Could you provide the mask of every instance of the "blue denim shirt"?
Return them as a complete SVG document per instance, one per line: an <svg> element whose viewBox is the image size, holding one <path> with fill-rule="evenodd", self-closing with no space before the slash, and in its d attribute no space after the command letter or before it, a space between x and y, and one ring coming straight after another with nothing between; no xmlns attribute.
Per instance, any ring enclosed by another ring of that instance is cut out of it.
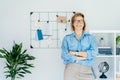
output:
<svg viewBox="0 0 120 80"><path fill-rule="evenodd" d="M78 40L75 33L70 34L65 36L62 42L62 47L61 45L62 51L62 52L61 56L64 61L64 64L73 63L82 64L88 66L92 66L96 55L97 55L98 51L97 45L95 37L88 33L83 32L82 36L81 36L80 40ZM76 60L76 56L69 53L70 49L71 50L78 52L82 51L87 52L87 59L83 60Z"/></svg>

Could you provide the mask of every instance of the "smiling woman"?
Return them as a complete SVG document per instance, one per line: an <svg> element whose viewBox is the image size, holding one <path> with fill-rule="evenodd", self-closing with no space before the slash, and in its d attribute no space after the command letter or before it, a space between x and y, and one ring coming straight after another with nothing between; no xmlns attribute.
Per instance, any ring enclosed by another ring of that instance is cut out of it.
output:
<svg viewBox="0 0 120 80"><path fill-rule="evenodd" d="M94 76L92 72L93 72L92 70L92 66L94 62L96 55L98 52L97 45L95 37L94 37L90 34L85 32L86 24L84 19L84 15L81 13L75 13L71 19L71 27L73 31L73 33L71 34L66 35L63 40L62 45L62 54L61 56L63 60L66 65L64 72L64 80L94 80Z"/></svg>

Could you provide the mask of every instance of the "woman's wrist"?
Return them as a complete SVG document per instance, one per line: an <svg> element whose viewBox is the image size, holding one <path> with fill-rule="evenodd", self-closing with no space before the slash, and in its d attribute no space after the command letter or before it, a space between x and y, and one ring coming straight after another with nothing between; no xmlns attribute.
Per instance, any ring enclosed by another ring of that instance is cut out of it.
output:
<svg viewBox="0 0 120 80"><path fill-rule="evenodd" d="M76 56L82 57L86 57L87 56L86 52L77 52L70 50L69 53Z"/></svg>
<svg viewBox="0 0 120 80"><path fill-rule="evenodd" d="M72 51L71 53L76 56L78 56L78 52Z"/></svg>
<svg viewBox="0 0 120 80"><path fill-rule="evenodd" d="M77 52L73 53L77 56L80 54Z"/></svg>
<svg viewBox="0 0 120 80"><path fill-rule="evenodd" d="M70 50L69 52L70 54L75 55L77 53L74 51Z"/></svg>

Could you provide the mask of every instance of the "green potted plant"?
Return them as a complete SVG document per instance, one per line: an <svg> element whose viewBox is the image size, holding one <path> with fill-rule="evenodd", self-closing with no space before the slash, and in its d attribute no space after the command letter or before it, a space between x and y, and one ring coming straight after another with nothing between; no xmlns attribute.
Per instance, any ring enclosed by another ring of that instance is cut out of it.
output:
<svg viewBox="0 0 120 80"><path fill-rule="evenodd" d="M120 36L117 36L116 39L116 47L119 47L120 40Z"/></svg>
<svg viewBox="0 0 120 80"><path fill-rule="evenodd" d="M34 67L33 64L28 63L29 60L34 60L35 58L36 57L29 55L26 51L28 50L24 49L26 50L22 50L22 43L18 44L17 45L14 41L14 44L11 50L9 51L8 52L5 48L1 49L0 50L0 58L4 58L6 61L6 66L5 67L6 69L4 73L5 73L6 78L10 78L11 80L15 80L16 78L20 78L25 77L23 76L27 73L31 73L32 72L28 69L31 67Z"/></svg>
<svg viewBox="0 0 120 80"><path fill-rule="evenodd" d="M120 36L117 36L116 39L116 53L117 55L120 54Z"/></svg>

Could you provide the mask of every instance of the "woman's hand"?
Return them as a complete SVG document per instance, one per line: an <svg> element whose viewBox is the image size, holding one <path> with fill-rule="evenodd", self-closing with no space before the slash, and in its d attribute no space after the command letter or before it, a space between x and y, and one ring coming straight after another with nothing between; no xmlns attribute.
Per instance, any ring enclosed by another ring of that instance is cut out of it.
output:
<svg viewBox="0 0 120 80"><path fill-rule="evenodd" d="M86 60L87 58L87 53L85 52L77 52L77 55L76 54L76 52L72 50L69 51L70 54L78 56L76 58L76 60Z"/></svg>
<svg viewBox="0 0 120 80"><path fill-rule="evenodd" d="M76 54L76 52L72 50L69 51L70 54L78 56L76 58L76 60L83 60L87 59L87 52L77 52L77 55Z"/></svg>
<svg viewBox="0 0 120 80"><path fill-rule="evenodd" d="M75 55L75 51L71 50L68 52L73 55Z"/></svg>
<svg viewBox="0 0 120 80"><path fill-rule="evenodd" d="M81 57L87 58L87 52L77 52L77 55L75 51L71 50L68 52L73 55L75 55Z"/></svg>
<svg viewBox="0 0 120 80"><path fill-rule="evenodd" d="M82 57L76 57L76 60L86 60L86 58Z"/></svg>
<svg viewBox="0 0 120 80"><path fill-rule="evenodd" d="M76 56L80 57L87 58L87 52L78 52L78 55Z"/></svg>

